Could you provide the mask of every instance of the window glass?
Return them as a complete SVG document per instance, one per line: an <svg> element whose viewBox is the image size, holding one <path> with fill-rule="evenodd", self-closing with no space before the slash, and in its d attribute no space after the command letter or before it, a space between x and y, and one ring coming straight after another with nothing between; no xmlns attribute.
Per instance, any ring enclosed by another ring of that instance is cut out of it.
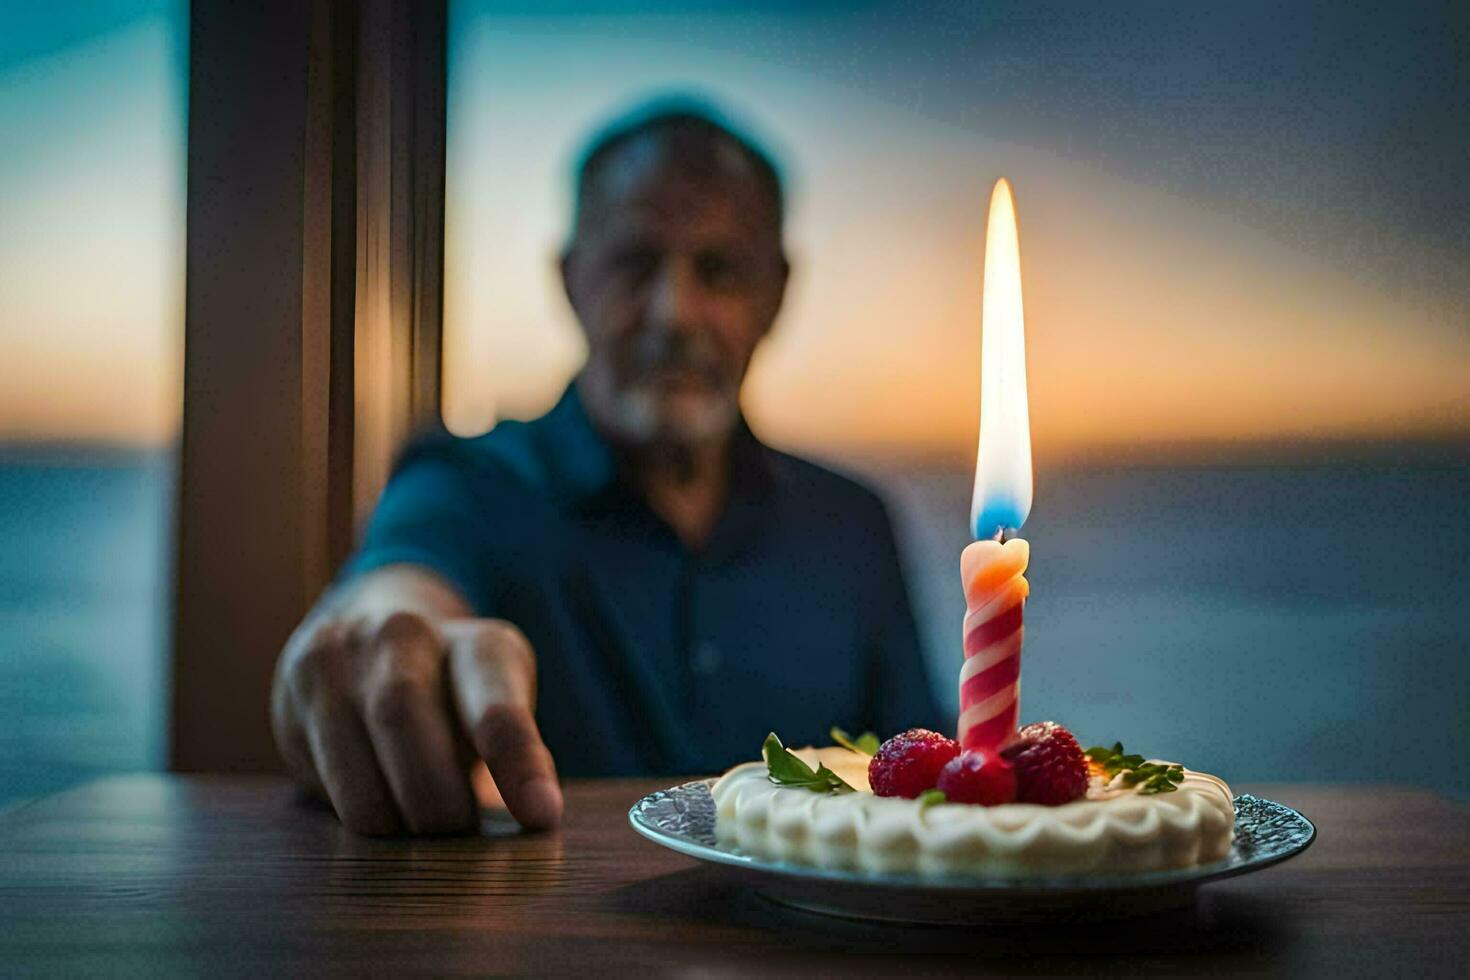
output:
<svg viewBox="0 0 1470 980"><path fill-rule="evenodd" d="M182 332L187 3L152 0L39 4L5 0L0 6L0 226L0 719L0 805L107 771L160 767L165 759L167 555Z"/></svg>

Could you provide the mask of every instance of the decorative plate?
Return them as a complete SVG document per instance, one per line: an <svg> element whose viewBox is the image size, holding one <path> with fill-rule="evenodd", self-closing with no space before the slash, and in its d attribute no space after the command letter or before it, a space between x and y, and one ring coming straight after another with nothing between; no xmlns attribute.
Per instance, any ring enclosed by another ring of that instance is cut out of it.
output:
<svg viewBox="0 0 1470 980"><path fill-rule="evenodd" d="M785 904L826 914L920 922L973 922L1069 915L1086 918L1138 915L1192 903L1198 885L1266 868L1308 848L1317 833L1309 819L1288 806L1246 794L1235 796L1235 837L1230 853L1219 862L1188 868L1114 874L1024 878L936 877L824 869L756 858L720 844L715 835L714 779L702 779L652 793L638 801L628 812L633 829L656 843L700 860L730 867L749 877L762 894Z"/></svg>

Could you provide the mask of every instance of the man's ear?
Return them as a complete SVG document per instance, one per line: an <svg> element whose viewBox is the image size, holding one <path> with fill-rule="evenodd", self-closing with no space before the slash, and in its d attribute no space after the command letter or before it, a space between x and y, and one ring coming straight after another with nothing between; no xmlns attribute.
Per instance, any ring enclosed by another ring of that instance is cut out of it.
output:
<svg viewBox="0 0 1470 980"><path fill-rule="evenodd" d="M573 312L580 324L581 317L579 307L578 291L576 283L577 268L575 244L569 241L562 249L557 258L558 269L564 293Z"/></svg>
<svg viewBox="0 0 1470 980"><path fill-rule="evenodd" d="M771 305L766 318L766 327L763 335L769 335L784 303L785 292L790 279L791 265L784 251L778 258L778 262L773 275L774 282L771 294Z"/></svg>
<svg viewBox="0 0 1470 980"><path fill-rule="evenodd" d="M564 292L571 302L571 288L570 283L573 247L569 243L562 247L557 256L558 271L562 282Z"/></svg>

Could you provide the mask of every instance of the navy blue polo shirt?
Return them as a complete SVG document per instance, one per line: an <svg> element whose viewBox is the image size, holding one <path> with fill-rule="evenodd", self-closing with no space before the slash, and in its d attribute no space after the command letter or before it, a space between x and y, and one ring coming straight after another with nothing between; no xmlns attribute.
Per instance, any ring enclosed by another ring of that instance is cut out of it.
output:
<svg viewBox="0 0 1470 980"><path fill-rule="evenodd" d="M539 681L538 724L563 776L600 776L714 772L757 756L764 736L773 729L789 744L825 743L830 725L888 734L917 725L934 728L940 721L924 669L890 519L877 495L847 478L762 444L742 421L731 447L732 481L727 504L706 544L695 552L621 480L615 454L592 426L573 385L550 413L529 423L503 422L479 438L434 437L406 450L343 577L402 562L426 567L454 584L479 615L509 620L523 631L536 651Z"/></svg>

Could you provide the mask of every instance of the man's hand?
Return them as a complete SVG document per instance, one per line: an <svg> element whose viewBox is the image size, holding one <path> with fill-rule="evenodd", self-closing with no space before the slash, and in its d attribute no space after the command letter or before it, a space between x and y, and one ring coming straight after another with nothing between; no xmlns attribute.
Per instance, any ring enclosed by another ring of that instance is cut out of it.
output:
<svg viewBox="0 0 1470 980"><path fill-rule="evenodd" d="M369 610L318 609L292 636L278 662L271 704L276 741L289 767L300 780L329 799L346 827L363 834L428 833L466 829L476 825L476 802L468 777L474 754L484 760L511 814L525 827L551 827L559 821L563 803L552 759L534 723L535 657L527 639L509 622L483 619L435 619L429 615L401 610L375 615Z"/></svg>

